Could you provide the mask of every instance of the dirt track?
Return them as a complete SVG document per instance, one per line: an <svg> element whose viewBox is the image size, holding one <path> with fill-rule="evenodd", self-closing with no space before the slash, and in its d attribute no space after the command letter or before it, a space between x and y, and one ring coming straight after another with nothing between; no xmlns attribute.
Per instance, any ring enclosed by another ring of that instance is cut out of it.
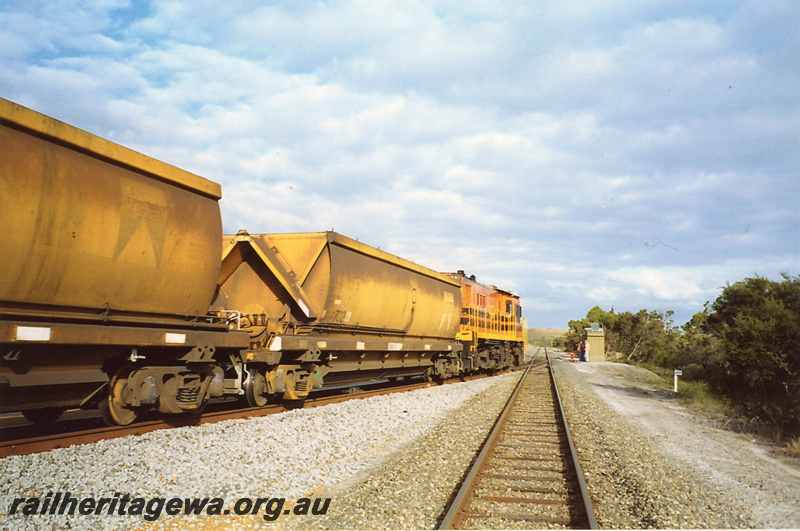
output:
<svg viewBox="0 0 800 531"><path fill-rule="evenodd" d="M566 369L576 371L578 377L631 428L633 432L649 441L651 449L666 460L700 477L715 489L732 505L740 509L746 527L763 528L800 528L800 462L779 456L777 449L750 436L730 432L719 428L701 411L695 411L684 405L659 377L645 369L616 363L563 363Z"/></svg>

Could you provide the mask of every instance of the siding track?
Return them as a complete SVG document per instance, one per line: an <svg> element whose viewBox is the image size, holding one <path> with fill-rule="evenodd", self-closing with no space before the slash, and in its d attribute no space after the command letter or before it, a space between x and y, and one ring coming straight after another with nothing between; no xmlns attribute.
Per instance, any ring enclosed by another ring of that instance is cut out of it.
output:
<svg viewBox="0 0 800 531"><path fill-rule="evenodd" d="M545 349L541 349L545 360L537 361L538 353L525 373L467 475L448 512L440 524L440 529L466 529L596 528L592 509L562 410L554 378Z"/></svg>
<svg viewBox="0 0 800 531"><path fill-rule="evenodd" d="M451 379L436 383L425 382L417 379L395 383L366 383L347 389L325 389L314 393L312 397L298 403L271 404L263 407L237 407L236 402L212 403L202 416L177 415L158 418L156 412L151 412L151 420L144 419L127 426L105 426L99 416L87 417L85 412L73 421L61 421L45 426L36 426L28 424L0 427L0 458L15 455L23 455L132 435L139 435L157 430L212 423L225 420L264 416L284 412L290 409L317 407L348 400L407 391L483 378L490 375L480 374L460 379Z"/></svg>

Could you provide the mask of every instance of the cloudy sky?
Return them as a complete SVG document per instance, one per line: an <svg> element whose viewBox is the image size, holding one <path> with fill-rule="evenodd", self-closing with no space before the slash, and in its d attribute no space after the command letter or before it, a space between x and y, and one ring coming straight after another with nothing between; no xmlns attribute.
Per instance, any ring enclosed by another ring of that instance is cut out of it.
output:
<svg viewBox="0 0 800 531"><path fill-rule="evenodd" d="M595 305L617 311L674 310L676 324L683 324L725 285L756 274L780 280L780 272L800 273L800 1L562 1L436 0L250 1L0 0L0 96L223 184L222 216L226 233L245 228L252 233L335 231L440 271L463 269L480 280L520 294L530 326L563 328Z"/></svg>

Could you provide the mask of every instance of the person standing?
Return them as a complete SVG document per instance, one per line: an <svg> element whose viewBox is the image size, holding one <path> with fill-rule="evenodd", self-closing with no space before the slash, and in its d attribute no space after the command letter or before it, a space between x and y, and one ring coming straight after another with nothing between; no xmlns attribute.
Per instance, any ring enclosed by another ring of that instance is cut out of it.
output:
<svg viewBox="0 0 800 531"><path fill-rule="evenodd" d="M590 343L589 344L588 339L584 341L584 361L587 362L589 361Z"/></svg>
<svg viewBox="0 0 800 531"><path fill-rule="evenodd" d="M583 362L586 361L585 354L586 356L585 345L585 341L581 340L578 344L577 346L579 361Z"/></svg>

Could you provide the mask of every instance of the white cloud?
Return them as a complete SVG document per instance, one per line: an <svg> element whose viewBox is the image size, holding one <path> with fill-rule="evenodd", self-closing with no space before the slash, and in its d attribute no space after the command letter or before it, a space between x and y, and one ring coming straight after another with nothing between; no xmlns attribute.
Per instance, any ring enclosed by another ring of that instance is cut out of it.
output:
<svg viewBox="0 0 800 531"><path fill-rule="evenodd" d="M595 3L404 2L394 1L293 2L266 6L258 1L228 3L172 0L146 5L126 2L0 3L0 91L6 97L222 183L225 230L247 228L253 232L335 230L432 267L471 270L484 282L511 287L528 300L531 325L562 326L596 304L631 310L672 304L689 317L723 284L751 273L772 274L800 263L796 169L800 163L800 106L796 97L799 9L780 3L613 2Z"/></svg>
<svg viewBox="0 0 800 531"><path fill-rule="evenodd" d="M652 298L667 301L695 299L702 291L696 283L686 279L686 271L661 271L646 269L629 271L618 271L609 273L610 279L627 285L641 295Z"/></svg>

